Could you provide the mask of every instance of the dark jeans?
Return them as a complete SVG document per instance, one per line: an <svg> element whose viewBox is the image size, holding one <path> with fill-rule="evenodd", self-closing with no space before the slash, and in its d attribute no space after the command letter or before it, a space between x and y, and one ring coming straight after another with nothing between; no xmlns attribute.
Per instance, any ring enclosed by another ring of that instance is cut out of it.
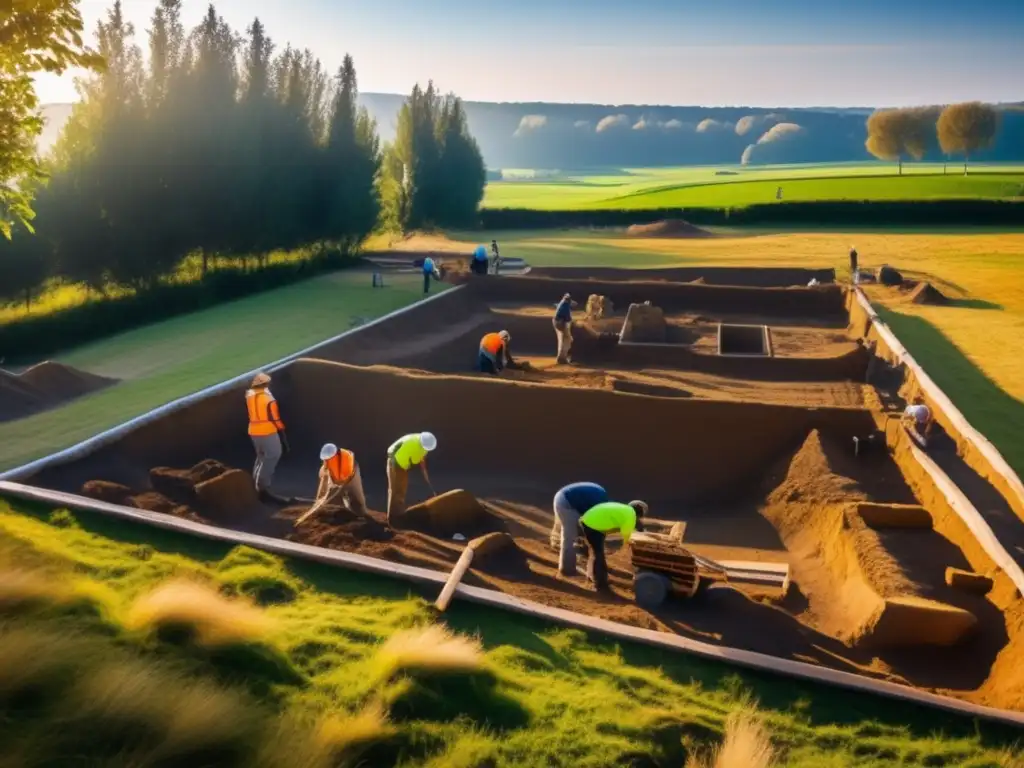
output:
<svg viewBox="0 0 1024 768"><path fill-rule="evenodd" d="M488 270L488 265L486 260L479 260L475 258L471 260L471 271L473 274L486 275Z"/></svg>
<svg viewBox="0 0 1024 768"><path fill-rule="evenodd" d="M478 357L478 367L481 372L493 374L498 374L501 369L501 364L494 361L481 351Z"/></svg>
<svg viewBox="0 0 1024 768"><path fill-rule="evenodd" d="M423 275L424 282L423 285L423 293L425 294L429 293L430 284L432 276L430 272L424 272Z"/></svg>
<svg viewBox="0 0 1024 768"><path fill-rule="evenodd" d="M605 544L606 534L595 530L581 523L580 527L587 545L588 551L587 576L597 589L608 589L608 572L605 551Z"/></svg>

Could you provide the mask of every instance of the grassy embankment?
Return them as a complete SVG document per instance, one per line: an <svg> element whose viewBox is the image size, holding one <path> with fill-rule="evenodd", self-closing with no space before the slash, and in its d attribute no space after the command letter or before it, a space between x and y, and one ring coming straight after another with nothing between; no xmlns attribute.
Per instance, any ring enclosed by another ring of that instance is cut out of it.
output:
<svg viewBox="0 0 1024 768"><path fill-rule="evenodd" d="M84 514L0 503L0 720L5 764L24 766L214 765L307 768L360 764L470 768L517 766L681 766L691 754L719 744L729 715L750 710L752 700L784 766L953 766L979 768L1019 765L1014 732L879 699L762 675L637 646L620 645L509 614L456 602L445 615L446 628L437 625L428 603L403 583L298 562ZM734 743L757 733L741 727L732 731Z"/></svg>
<svg viewBox="0 0 1024 768"><path fill-rule="evenodd" d="M488 183L483 204L489 208L528 208L545 210L616 209L650 209L680 207L741 207L753 204L775 202L778 187L783 189L783 202L849 200L889 201L964 198L1010 199L1024 197L1024 169L1020 166L978 166L966 177L956 165L950 165L945 175L940 164L907 164L901 177L890 164L820 164L785 166L741 166L632 169L616 174L561 175L557 177Z"/></svg>
<svg viewBox="0 0 1024 768"><path fill-rule="evenodd" d="M845 278L848 248L855 244L865 268L890 262L910 277L928 279L955 301L947 306L910 305L898 291L871 290L872 300L884 307L886 319L907 347L974 426L992 441L1018 473L1024 477L1024 372L1019 352L1024 334L1024 233L949 234L860 232L854 233L765 233L725 232L726 237L707 239L663 239L629 238L620 233L540 231L532 232L487 233L497 239L504 255L522 257L533 265L600 266L633 268L709 264L728 266L835 266ZM470 233L452 237L415 237L401 247L454 248L464 251L482 236Z"/></svg>
<svg viewBox="0 0 1024 768"><path fill-rule="evenodd" d="M57 358L61 362L122 381L114 386L55 409L21 420L0 424L0 469L9 468L68 446L172 400L220 382L350 329L356 323L383 315L422 297L422 281L415 275L390 276L385 289L373 289L368 273L338 272L133 330L74 350Z"/></svg>

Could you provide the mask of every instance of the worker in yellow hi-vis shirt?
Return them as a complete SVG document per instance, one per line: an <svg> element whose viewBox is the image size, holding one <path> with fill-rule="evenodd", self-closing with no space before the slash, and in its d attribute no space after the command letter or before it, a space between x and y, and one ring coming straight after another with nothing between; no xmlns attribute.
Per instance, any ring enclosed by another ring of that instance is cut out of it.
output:
<svg viewBox="0 0 1024 768"><path fill-rule="evenodd" d="M608 575L605 548L605 538L610 533L618 531L627 544L635 530L643 531L642 520L648 509L646 502L635 500L627 504L611 501L598 504L590 508L580 519L580 524L589 552L587 568L587 576L597 590L604 591L608 590Z"/></svg>
<svg viewBox="0 0 1024 768"><path fill-rule="evenodd" d="M390 446L388 450L387 472L388 484L387 519L389 525L396 521L397 517L405 512L409 469L416 464L420 466L424 479L430 489L432 494L436 495L431 484L427 468L426 455L437 447L436 437L430 431L405 435Z"/></svg>

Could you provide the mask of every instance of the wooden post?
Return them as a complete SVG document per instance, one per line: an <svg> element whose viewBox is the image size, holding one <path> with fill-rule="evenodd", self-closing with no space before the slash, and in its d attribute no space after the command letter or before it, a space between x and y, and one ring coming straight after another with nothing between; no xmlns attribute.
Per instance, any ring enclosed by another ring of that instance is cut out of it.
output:
<svg viewBox="0 0 1024 768"><path fill-rule="evenodd" d="M471 564L475 550L472 545L467 545L459 559L450 574L439 596L436 601L435 606L441 612L445 611L451 600L459 583Z"/></svg>

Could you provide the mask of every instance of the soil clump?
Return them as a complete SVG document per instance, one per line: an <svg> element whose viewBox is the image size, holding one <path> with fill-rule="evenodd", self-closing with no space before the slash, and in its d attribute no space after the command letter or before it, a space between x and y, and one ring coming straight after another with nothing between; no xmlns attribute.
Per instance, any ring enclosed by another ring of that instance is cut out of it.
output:
<svg viewBox="0 0 1024 768"><path fill-rule="evenodd" d="M919 283L910 293L908 297L909 301L916 304L931 305L944 305L949 302L948 298L928 282L927 281Z"/></svg>
<svg viewBox="0 0 1024 768"><path fill-rule="evenodd" d="M714 237L714 234L681 219L668 219L648 224L641 224L629 226L626 231L627 236L634 237L661 238L703 238Z"/></svg>

